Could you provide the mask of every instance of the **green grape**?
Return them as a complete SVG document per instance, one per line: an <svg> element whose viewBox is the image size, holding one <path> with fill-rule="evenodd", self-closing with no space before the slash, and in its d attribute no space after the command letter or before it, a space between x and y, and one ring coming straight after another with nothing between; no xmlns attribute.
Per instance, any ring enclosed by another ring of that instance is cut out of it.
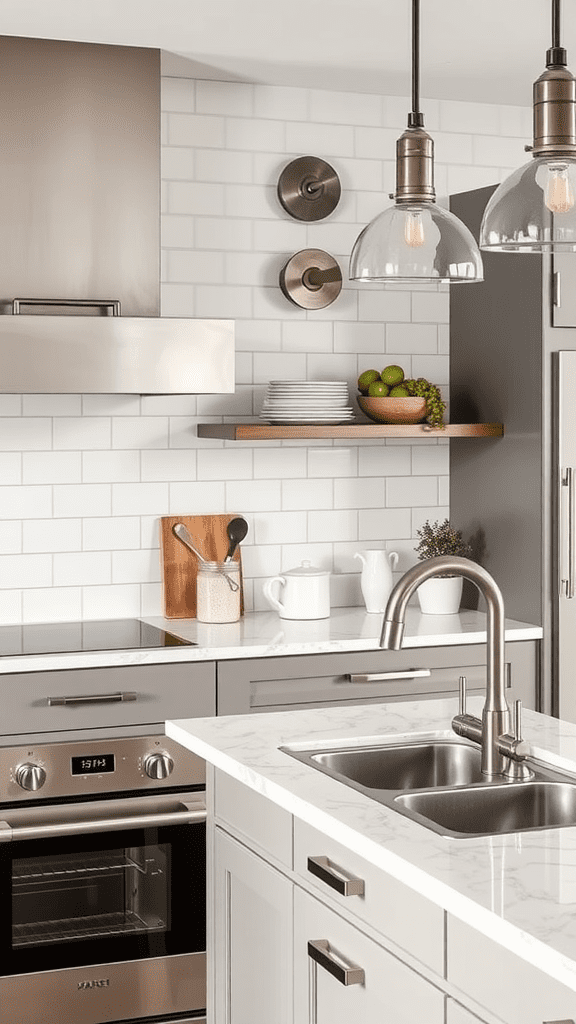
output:
<svg viewBox="0 0 576 1024"><path fill-rule="evenodd" d="M444 429L443 416L446 407L446 403L442 399L439 388L424 378L404 380L403 385L408 391L411 396L426 398L427 419L430 424L439 429Z"/></svg>

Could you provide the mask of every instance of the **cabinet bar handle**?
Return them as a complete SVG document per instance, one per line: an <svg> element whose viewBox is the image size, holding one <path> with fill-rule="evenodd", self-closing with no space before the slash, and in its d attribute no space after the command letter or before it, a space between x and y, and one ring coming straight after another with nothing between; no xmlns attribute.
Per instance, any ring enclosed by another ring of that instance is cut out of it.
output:
<svg viewBox="0 0 576 1024"><path fill-rule="evenodd" d="M137 693L129 691L104 694L61 696L48 697L47 702L49 706L66 706L124 702L137 700Z"/></svg>
<svg viewBox="0 0 576 1024"><path fill-rule="evenodd" d="M364 984L365 978L365 973L363 969L347 960L333 948L327 940L308 940L308 956L333 976L342 984L346 986L357 984Z"/></svg>
<svg viewBox="0 0 576 1024"><path fill-rule="evenodd" d="M119 300L65 299L18 298L14 298L12 302L12 309L13 315L17 315L21 313L20 305L62 306L67 307L72 306L79 307L102 308L106 307L112 309L112 316L121 316L121 304Z"/></svg>
<svg viewBox="0 0 576 1024"><path fill-rule="evenodd" d="M545 1021L541 1023L543 1024L576 1024L576 1022L572 1019L563 1019L565 1020Z"/></svg>
<svg viewBox="0 0 576 1024"><path fill-rule="evenodd" d="M325 856L318 857L308 857L307 864L308 871L320 879L343 896L364 895L365 887L363 879L348 875L339 867L335 865Z"/></svg>
<svg viewBox="0 0 576 1024"><path fill-rule="evenodd" d="M392 671L380 673L364 674L349 674L346 678L352 683L366 683L404 679L431 677L431 670L427 669L411 669L403 671Z"/></svg>
<svg viewBox="0 0 576 1024"><path fill-rule="evenodd" d="M556 270L553 274L552 283L552 299L553 305L560 309L561 306L561 285L560 272Z"/></svg>
<svg viewBox="0 0 576 1024"><path fill-rule="evenodd" d="M573 599L575 595L576 577L576 554L575 531L575 510L576 500L575 485L576 475L573 467L568 466L562 476L561 486L568 488L567 535L567 547L568 575L567 579L561 579L561 587L567 599Z"/></svg>

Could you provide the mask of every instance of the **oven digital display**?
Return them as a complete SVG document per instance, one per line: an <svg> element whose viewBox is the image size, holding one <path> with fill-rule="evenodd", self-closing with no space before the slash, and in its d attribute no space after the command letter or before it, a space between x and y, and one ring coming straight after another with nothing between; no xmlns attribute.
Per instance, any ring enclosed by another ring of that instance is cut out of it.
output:
<svg viewBox="0 0 576 1024"><path fill-rule="evenodd" d="M115 754L100 754L96 755L72 756L71 761L71 772L72 776L107 773L113 773L115 770Z"/></svg>

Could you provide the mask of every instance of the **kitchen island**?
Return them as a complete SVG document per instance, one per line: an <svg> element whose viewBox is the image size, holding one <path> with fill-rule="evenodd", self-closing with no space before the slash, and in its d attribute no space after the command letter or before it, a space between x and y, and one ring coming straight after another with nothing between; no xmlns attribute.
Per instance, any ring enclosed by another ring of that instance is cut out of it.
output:
<svg viewBox="0 0 576 1024"><path fill-rule="evenodd" d="M242 999L250 1000L239 979L250 974L250 930L257 921L265 938L259 977L269 968L275 980L262 1012L274 1012L274 992L283 993L276 1021L351 1020L350 1013L370 1024L388 1009L396 1024L477 1024L477 1018L490 1024L540 1024L544 1021L576 1021L576 827L460 839L446 838L288 755L281 747L321 748L452 736L449 722L457 709L454 699L390 704L167 722L166 733L213 764L210 787L212 879L215 915L212 925L214 1024L242 1018ZM576 773L576 726L526 711L522 728L535 757L562 771ZM326 860L343 877L365 878L365 894L341 896L310 870L309 859ZM344 989L323 969L332 941L339 958L366 969L364 981ZM481 711L482 698L470 700L472 712ZM276 928L266 924L265 906L270 908ZM232 1016L221 1007L224 989ZM255 994L254 1021L261 1020ZM254 900L246 898L253 877Z"/></svg>

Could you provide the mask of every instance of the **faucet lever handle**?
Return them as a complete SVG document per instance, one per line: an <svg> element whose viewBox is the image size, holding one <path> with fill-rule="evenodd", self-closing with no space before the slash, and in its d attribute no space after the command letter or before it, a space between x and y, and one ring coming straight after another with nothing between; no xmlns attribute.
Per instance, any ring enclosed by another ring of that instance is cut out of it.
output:
<svg viewBox="0 0 576 1024"><path fill-rule="evenodd" d="M520 741L522 740L522 730L521 726L522 708L522 703L521 699L517 699L514 703L513 728L513 736L515 740Z"/></svg>
<svg viewBox="0 0 576 1024"><path fill-rule="evenodd" d="M467 685L467 680L466 676L462 675L459 678L459 715L462 716L466 715L466 707Z"/></svg>

